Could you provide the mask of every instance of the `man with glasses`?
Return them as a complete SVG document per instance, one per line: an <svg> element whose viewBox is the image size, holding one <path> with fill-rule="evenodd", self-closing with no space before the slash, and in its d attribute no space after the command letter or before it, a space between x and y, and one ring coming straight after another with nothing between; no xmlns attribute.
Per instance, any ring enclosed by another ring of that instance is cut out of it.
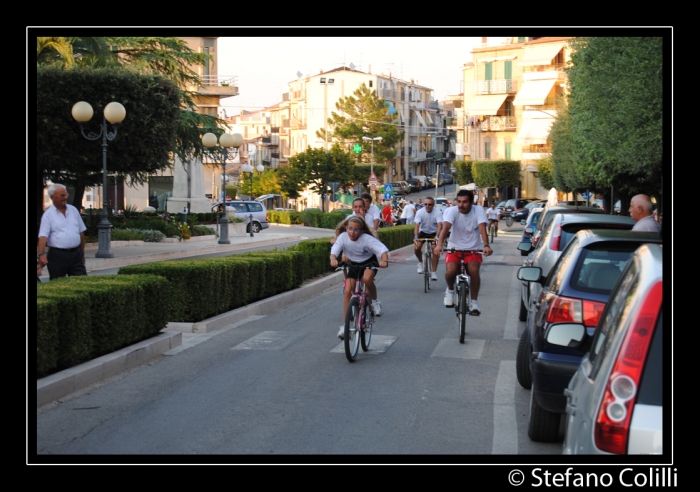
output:
<svg viewBox="0 0 700 492"><path fill-rule="evenodd" d="M414 252L419 261L417 270L420 275L424 273L423 267L422 248L423 242L418 239L429 238L434 238L441 233L443 219L440 211L435 209L435 200L431 197L427 197L423 208L418 211L415 216L414 243ZM438 279L436 272L440 254L435 254L436 242L430 245L433 249L431 280L437 281Z"/></svg>

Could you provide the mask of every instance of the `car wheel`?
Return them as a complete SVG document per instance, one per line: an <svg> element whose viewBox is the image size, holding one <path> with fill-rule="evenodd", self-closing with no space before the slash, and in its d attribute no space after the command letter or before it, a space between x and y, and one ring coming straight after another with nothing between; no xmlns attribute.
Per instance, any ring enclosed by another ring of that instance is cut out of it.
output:
<svg viewBox="0 0 700 492"><path fill-rule="evenodd" d="M253 222L252 225L249 225L248 230L249 228L248 232L250 232L252 228L252 231L254 233L258 233L261 231L261 227L260 223L256 222Z"/></svg>
<svg viewBox="0 0 700 492"><path fill-rule="evenodd" d="M526 329L521 336L518 346L516 357L516 374L518 382L524 389L530 389L532 384L530 364L530 356L531 352L529 331Z"/></svg>
<svg viewBox="0 0 700 492"><path fill-rule="evenodd" d="M561 414L547 411L538 405L534 396L535 390L533 383L530 398L530 412L528 428L528 435L532 441L539 442L556 442L559 438L559 431Z"/></svg>

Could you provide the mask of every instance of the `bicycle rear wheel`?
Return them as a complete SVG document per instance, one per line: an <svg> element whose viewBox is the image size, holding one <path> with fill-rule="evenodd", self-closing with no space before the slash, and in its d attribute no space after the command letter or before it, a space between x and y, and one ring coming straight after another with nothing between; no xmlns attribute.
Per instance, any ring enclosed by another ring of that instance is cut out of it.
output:
<svg viewBox="0 0 700 492"><path fill-rule="evenodd" d="M359 345L360 333L360 317L359 302L357 298L353 297L350 301L347 308L344 331L344 345L346 356L349 362L354 362L356 358Z"/></svg>
<svg viewBox="0 0 700 492"><path fill-rule="evenodd" d="M468 289L463 286L460 289L459 295L460 311L459 309L460 317L460 331L459 342L464 343L466 331L466 318L468 309L467 302Z"/></svg>
<svg viewBox="0 0 700 492"><path fill-rule="evenodd" d="M492 222L490 229L490 241L492 242L494 241L495 233L495 226Z"/></svg>
<svg viewBox="0 0 700 492"><path fill-rule="evenodd" d="M424 255L423 269L424 275L424 288L426 294L430 289L430 280L431 264L431 260L428 255Z"/></svg>
<svg viewBox="0 0 700 492"><path fill-rule="evenodd" d="M371 340L373 323L374 321L369 304L366 304L363 310L363 315L364 329L360 333L360 339L362 348L365 352L369 350Z"/></svg>

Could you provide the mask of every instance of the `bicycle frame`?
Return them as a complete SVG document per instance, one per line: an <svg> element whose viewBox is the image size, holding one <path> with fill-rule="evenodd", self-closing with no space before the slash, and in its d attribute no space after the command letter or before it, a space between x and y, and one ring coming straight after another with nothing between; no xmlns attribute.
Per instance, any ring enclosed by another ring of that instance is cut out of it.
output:
<svg viewBox="0 0 700 492"><path fill-rule="evenodd" d="M355 279L355 284L354 291L348 303L346 314L346 324L344 342L346 356L349 362L354 362L359 344L361 343L363 351L368 351L371 338L371 331L374 320L374 314L371 308L371 297L362 279L365 269L378 270L378 267L368 267L363 270L358 270L355 277L347 277ZM349 265L343 264L337 268L347 269ZM353 328L348 327L350 322L354 324Z"/></svg>
<svg viewBox="0 0 700 492"><path fill-rule="evenodd" d="M423 251L423 264L424 286L424 290L426 294L430 288L430 276L432 271L433 245L437 243L437 238L421 238L417 240L423 242L423 245L421 247Z"/></svg>
<svg viewBox="0 0 700 492"><path fill-rule="evenodd" d="M455 288L458 300L455 304L456 315L459 321L459 339L460 343L464 343L466 331L466 316L471 314L468 306L470 297L470 277L467 272L467 267L464 258L466 253L484 254L482 250L456 250L453 248L449 251L452 253L461 253L460 258L460 271L455 280Z"/></svg>

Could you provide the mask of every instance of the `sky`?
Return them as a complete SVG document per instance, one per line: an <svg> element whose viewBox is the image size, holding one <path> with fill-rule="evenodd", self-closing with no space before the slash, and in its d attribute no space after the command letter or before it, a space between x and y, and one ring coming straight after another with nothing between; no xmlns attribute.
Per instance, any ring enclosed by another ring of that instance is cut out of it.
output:
<svg viewBox="0 0 700 492"><path fill-rule="evenodd" d="M438 101L462 92L462 66L472 60L471 49L481 44L481 37L245 37L218 37L218 76L237 76L239 96L222 99L220 104L228 117L238 114L241 109L253 111L281 102L283 93L288 91L288 83L297 79L297 72L307 75L316 75L322 70L326 72L344 65L354 64L357 70L379 74L383 72L405 80L413 79L417 84L434 89L433 95Z"/></svg>

